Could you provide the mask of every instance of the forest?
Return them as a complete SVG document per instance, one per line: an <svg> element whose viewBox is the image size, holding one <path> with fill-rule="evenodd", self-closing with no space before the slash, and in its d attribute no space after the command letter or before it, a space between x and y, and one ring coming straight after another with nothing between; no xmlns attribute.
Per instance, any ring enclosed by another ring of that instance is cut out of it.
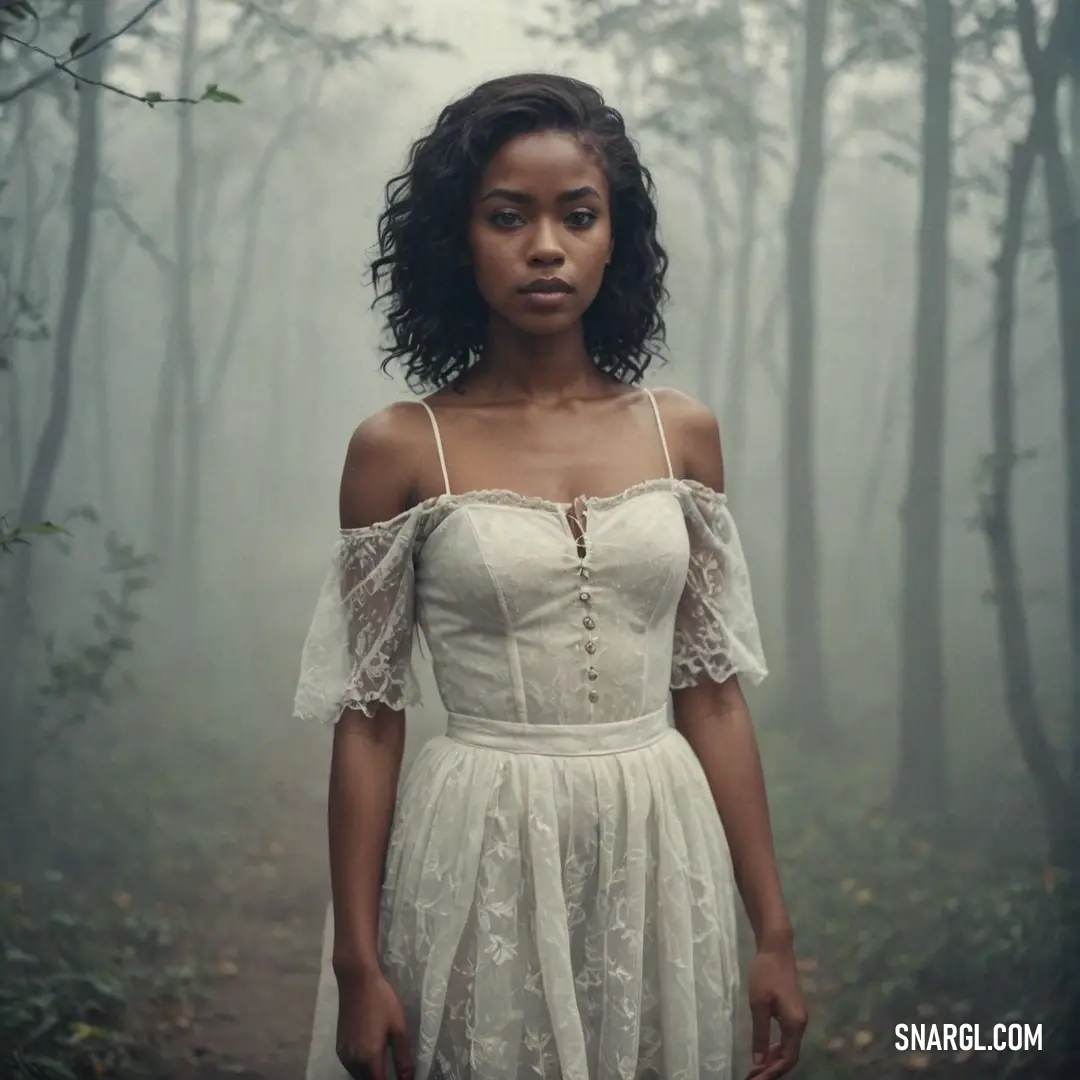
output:
<svg viewBox="0 0 1080 1080"><path fill-rule="evenodd" d="M301 646L335 527L341 459L355 424L408 390L378 372L381 327L365 276L384 184L450 95L504 70L559 70L591 81L622 111L659 186L662 237L672 257L668 361L648 376L704 400L720 419L728 483L753 573L772 676L748 697L759 729L777 847L811 1018L798 1074L811 1080L950 1076L1052 1080L1080 1075L1080 315L1080 3L1064 0L497 0L0 0L0 948L0 1076L7 1080L127 1077L276 1080L303 1075L328 891L325 862L326 733L301 729L289 715ZM1042 1024L1042 1048L1005 1053L896 1048L894 1025L921 1021ZM445 722L424 670L425 708L409 720L409 754Z"/></svg>

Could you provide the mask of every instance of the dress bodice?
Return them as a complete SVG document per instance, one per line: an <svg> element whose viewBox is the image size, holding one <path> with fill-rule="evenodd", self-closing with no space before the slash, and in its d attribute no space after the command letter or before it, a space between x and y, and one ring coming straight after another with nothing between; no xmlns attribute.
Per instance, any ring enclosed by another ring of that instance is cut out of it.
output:
<svg viewBox="0 0 1080 1080"><path fill-rule="evenodd" d="M679 502L670 490L657 489L585 506L581 520L584 557L562 507L513 499L459 504L428 536L416 564L416 606L418 621L429 647L439 693L450 712L526 723L571 724L623 721L663 707L669 690L676 608L686 579L690 549Z"/></svg>

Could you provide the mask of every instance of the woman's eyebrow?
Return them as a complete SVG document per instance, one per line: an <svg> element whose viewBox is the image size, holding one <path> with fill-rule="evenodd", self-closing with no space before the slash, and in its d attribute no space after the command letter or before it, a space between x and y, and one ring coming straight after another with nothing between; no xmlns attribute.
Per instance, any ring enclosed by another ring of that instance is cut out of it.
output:
<svg viewBox="0 0 1080 1080"><path fill-rule="evenodd" d="M497 199L522 205L536 202L535 197L524 192L502 187L497 187L490 190L481 198L481 202ZM568 202L591 196L599 198L601 194L591 185L586 185L560 193L557 197L558 202Z"/></svg>

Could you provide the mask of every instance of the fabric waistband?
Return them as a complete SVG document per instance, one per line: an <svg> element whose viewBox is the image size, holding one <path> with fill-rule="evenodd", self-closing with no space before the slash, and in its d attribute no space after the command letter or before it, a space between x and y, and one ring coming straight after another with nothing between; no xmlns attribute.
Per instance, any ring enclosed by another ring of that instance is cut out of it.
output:
<svg viewBox="0 0 1080 1080"><path fill-rule="evenodd" d="M448 713L447 736L462 743L501 751L546 756L599 756L641 749L654 743L672 731L666 705L657 710L625 721L574 725L533 724L484 718L453 712Z"/></svg>

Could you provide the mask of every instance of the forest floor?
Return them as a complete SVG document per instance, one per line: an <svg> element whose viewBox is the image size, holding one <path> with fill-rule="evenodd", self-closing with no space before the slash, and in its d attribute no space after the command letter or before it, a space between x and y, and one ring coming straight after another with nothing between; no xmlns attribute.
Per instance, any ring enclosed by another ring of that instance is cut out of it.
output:
<svg viewBox="0 0 1080 1080"><path fill-rule="evenodd" d="M188 1064L178 1065L177 1080L218 1080L235 1076L252 1080L303 1080L318 980L324 918L329 895L326 859L325 818L326 745L305 729L276 738L264 748L256 774L266 782L262 791L251 793L256 812L238 844L237 858L221 861L228 868L217 882L209 882L203 909L189 912L185 921L198 934L190 949L220 972L170 1048Z"/></svg>

